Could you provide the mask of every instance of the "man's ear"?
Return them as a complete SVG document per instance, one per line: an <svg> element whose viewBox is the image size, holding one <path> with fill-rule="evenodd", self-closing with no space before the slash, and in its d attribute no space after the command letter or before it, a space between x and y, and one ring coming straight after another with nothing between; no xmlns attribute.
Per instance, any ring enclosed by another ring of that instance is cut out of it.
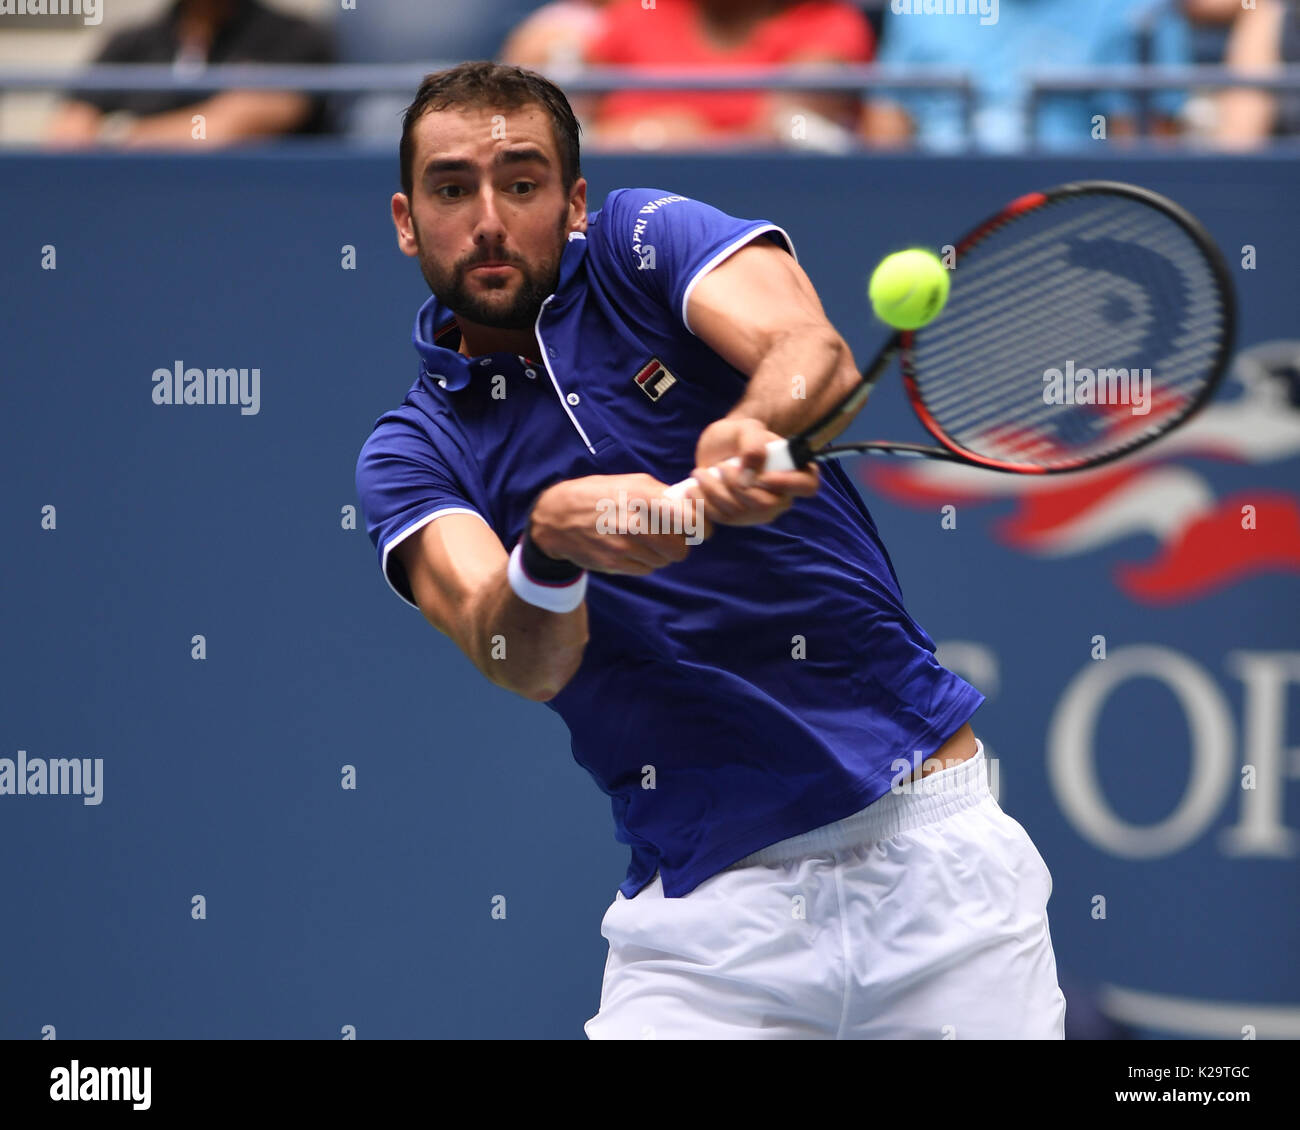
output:
<svg viewBox="0 0 1300 1130"><path fill-rule="evenodd" d="M407 256L414 257L419 253L408 198L402 193L397 193L392 196L391 205L392 216L396 231L399 249Z"/></svg>
<svg viewBox="0 0 1300 1130"><path fill-rule="evenodd" d="M569 218L569 230L583 232L587 231L587 183L585 179L580 177L575 183L570 193L569 205L570 209Z"/></svg>

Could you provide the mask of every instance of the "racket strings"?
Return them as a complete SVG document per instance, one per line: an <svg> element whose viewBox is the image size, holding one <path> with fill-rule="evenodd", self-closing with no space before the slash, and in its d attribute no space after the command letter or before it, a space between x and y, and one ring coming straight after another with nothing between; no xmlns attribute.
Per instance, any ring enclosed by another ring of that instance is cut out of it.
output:
<svg viewBox="0 0 1300 1130"><path fill-rule="evenodd" d="M1149 328L1144 322L1132 322L1123 338L1115 334L1096 304L1080 300L1065 287L1052 295L1052 302L1069 303L1068 318L1062 318L1062 307L1042 302L1022 314L1024 295L1019 293L990 312L985 327L979 325L979 303L967 303L971 312L964 324L955 322L944 330L951 343L946 349L927 341L926 366L929 371L965 373L945 381L927 402L932 411L953 415L952 406L970 398L971 387L981 385L987 374L965 368L963 355L973 340L972 331L978 331L978 344L985 352L998 352L1010 374L1023 370L1027 359L1032 365L1040 352L1057 359L1071 356L1078 339L1109 342L1107 351L1115 357L1143 337ZM1195 296L1189 306L1192 329L1180 348L1175 348L1163 361L1173 374L1184 373L1190 361L1192 368L1214 347L1219 330L1217 319L1205 318L1217 307L1217 291ZM991 396L972 403L990 409L987 415L996 415L1007 405ZM1025 388L1008 380L1007 396L1014 398ZM969 426L958 412L952 420L952 427ZM1074 284L1089 286L1077 271ZM1162 312L1149 310L1140 312L1158 318Z"/></svg>
<svg viewBox="0 0 1300 1130"><path fill-rule="evenodd" d="M977 312L962 325L943 326L947 344L926 339L927 370L939 371L945 369L960 374L940 383L932 407L941 408L968 395L980 376L965 369L963 355L975 340L986 350L1011 352L1019 347L1036 352L1061 347L1047 337L1054 332L1069 347L1079 336L1091 341L1113 334L1113 327L1102 318L1100 310L1086 303L1075 303L1066 321L1059 307L1043 303L1026 308L1023 297L1018 295L1008 302L988 305L988 317L983 317ZM1185 352L1199 357L1205 343L1216 338L1218 328L1202 319L1215 307L1205 303L1205 311L1194 310L1195 320L1183 348L1172 352L1169 359L1177 366ZM1140 339L1148 327L1140 324L1130 327L1129 337ZM1072 296L1062 294L1059 300L1063 301Z"/></svg>
<svg viewBox="0 0 1300 1130"><path fill-rule="evenodd" d="M918 395L939 430L959 446L986 458L1051 466L1095 458L1133 444L1188 409L1214 370L1227 319L1218 278L1196 239L1162 211L1126 196L1085 195L1063 197L1005 224L959 256L953 290L943 316L915 336L905 363Z"/></svg>
<svg viewBox="0 0 1300 1130"><path fill-rule="evenodd" d="M1075 302L1071 310L1072 322L1064 321L1059 307L1042 304L1021 315L1007 316L1023 306L1022 296L1017 295L1013 303L1002 303L989 314L987 329L979 325L978 311L962 323L944 327L951 344L946 347L927 342L927 370L965 373L942 382L926 404L934 411L948 413L953 405L969 398L971 390L984 374L965 370L962 353L967 349L975 331L984 350L1000 352L1008 369L1023 368L1024 358L1016 355L1017 347L1032 352L1051 352L1061 358L1079 336L1090 341L1111 339L1113 352L1119 353L1126 343L1116 340L1110 325L1100 317L1100 309L1085 302ZM1212 316L1218 305L1217 291L1195 296L1189 306L1191 329L1164 362L1176 374L1203 358L1208 347L1211 354L1220 333L1220 321ZM1140 340L1148 328L1145 324L1130 325L1128 338ZM978 403L994 409L993 398L982 398ZM1007 390L1013 397L1024 388L1013 384ZM1065 341L1048 340L1053 331ZM964 421L954 419L953 426L963 426ZM994 414L1005 406L997 402ZM1074 296L1062 294L1059 302ZM1145 311L1157 317L1159 312Z"/></svg>
<svg viewBox="0 0 1300 1130"><path fill-rule="evenodd" d="M1008 324L1009 336L985 335L966 352L997 356L998 373L974 365L966 382L935 398L931 409L940 416L944 427L970 444L995 442L1005 450L1042 452L1082 446L1084 455L1113 438L1109 432L1084 426L1082 408L1097 416L1086 404L1072 404L1071 389L1057 388L1058 396L1043 395L1048 374L1054 374L1063 385L1077 371L1089 369L1104 383L1085 398L1081 387L1079 400L1096 400L1114 409L1116 399L1127 402L1134 413L1151 410L1150 399L1134 404L1149 389L1113 383L1120 376L1132 380L1133 370L1142 371L1156 357L1149 351L1135 357L1154 324L1177 314L1158 307L1143 309L1139 299L1127 321L1126 332L1117 332L1111 319L1101 317L1096 306L1089 306L1089 293L1071 294L1068 287L1054 287L1052 297L1059 307L1043 308ZM1193 336L1160 360L1161 378L1177 384L1182 377L1195 381L1198 359L1212 353L1217 336L1213 329ZM1175 409L1184 398L1165 395L1159 399L1166 410ZM1105 342L1105 352L1080 349L1080 343ZM1004 423L1009 414L1020 426L1009 430ZM1072 317L1067 323L1061 319L1059 309L1067 309ZM972 385L988 390L981 396L972 396ZM1105 383L1106 368L1114 369L1109 386Z"/></svg>

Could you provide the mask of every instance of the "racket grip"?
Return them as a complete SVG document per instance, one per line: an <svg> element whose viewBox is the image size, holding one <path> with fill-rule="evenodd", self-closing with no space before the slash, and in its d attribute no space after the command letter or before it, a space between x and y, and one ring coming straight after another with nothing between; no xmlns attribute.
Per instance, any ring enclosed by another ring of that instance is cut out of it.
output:
<svg viewBox="0 0 1300 1130"><path fill-rule="evenodd" d="M766 447L767 453L763 471L781 471L798 469L791 454L788 441L784 439L769 441ZM664 492L665 497L675 499L684 497L699 483L693 476L671 485ZM726 465L739 466L741 462L737 456L726 460Z"/></svg>

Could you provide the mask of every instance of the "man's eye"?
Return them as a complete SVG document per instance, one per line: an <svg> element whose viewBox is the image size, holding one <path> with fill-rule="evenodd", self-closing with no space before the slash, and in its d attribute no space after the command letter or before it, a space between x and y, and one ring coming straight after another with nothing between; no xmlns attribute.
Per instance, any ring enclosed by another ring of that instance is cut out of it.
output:
<svg viewBox="0 0 1300 1130"><path fill-rule="evenodd" d="M515 194L522 195L530 193L536 186L531 182L523 181L519 181L513 183L510 187Z"/></svg>
<svg viewBox="0 0 1300 1130"><path fill-rule="evenodd" d="M463 191L459 185L443 185L435 189L435 194L439 195L446 199L454 198L460 195Z"/></svg>

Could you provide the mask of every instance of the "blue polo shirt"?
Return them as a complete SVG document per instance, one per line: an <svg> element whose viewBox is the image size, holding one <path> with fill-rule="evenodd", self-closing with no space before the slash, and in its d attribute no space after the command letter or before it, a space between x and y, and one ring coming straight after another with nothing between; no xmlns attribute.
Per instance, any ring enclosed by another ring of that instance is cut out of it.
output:
<svg viewBox="0 0 1300 1130"><path fill-rule="evenodd" d="M935 661L933 641L906 611L892 564L860 495L841 468L824 465L821 488L766 526L718 527L684 559L643 577L591 573L586 600L591 637L576 675L547 705L567 722L573 755L611 799L616 838L632 849L622 893L630 899L660 871L666 896L679 897L733 862L769 844L846 817L888 792L899 762L934 752L981 705L983 695ZM769 222L737 219L703 203L655 188L611 191L584 234L573 232L563 252L559 280L536 320L540 359L501 353L465 358L451 312L431 297L417 314L413 337L421 368L401 407L380 417L359 456L355 482L384 576L400 598L415 605L394 547L442 514L474 513L513 548L536 496L552 483L576 477L644 472L670 484L690 474L699 433L738 402L748 379L694 336L685 313L692 286L710 269L752 239L772 239L794 254L788 235Z"/></svg>

